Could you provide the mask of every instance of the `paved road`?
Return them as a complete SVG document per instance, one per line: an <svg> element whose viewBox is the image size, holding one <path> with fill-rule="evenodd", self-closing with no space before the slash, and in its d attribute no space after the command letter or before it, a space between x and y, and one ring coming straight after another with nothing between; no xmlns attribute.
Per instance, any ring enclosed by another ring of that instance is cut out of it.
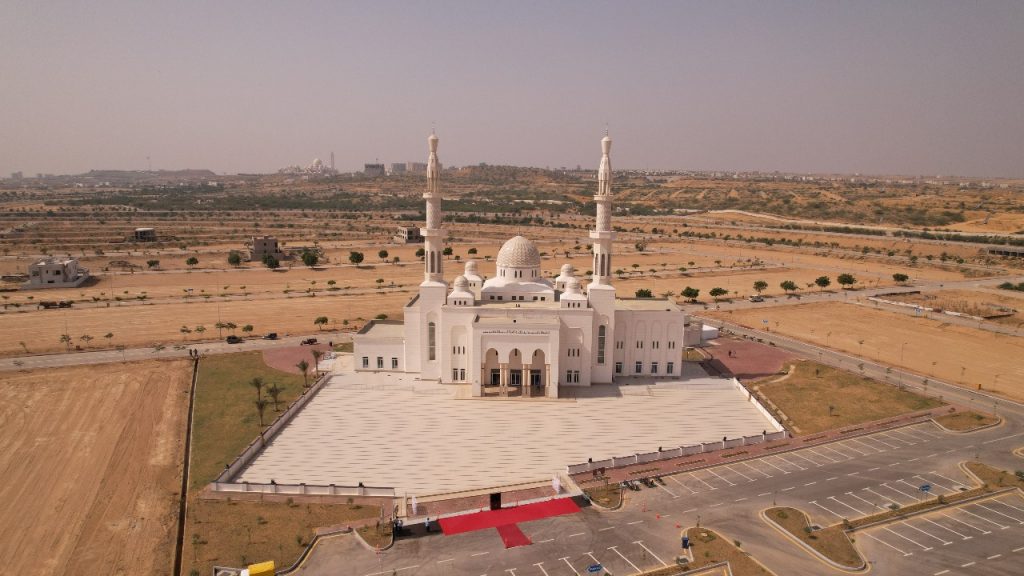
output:
<svg viewBox="0 0 1024 576"><path fill-rule="evenodd" d="M187 357L190 349L196 349L203 355L259 350L298 345L306 337L316 337L321 342L332 341L336 343L351 341L351 333L324 332L282 337L276 340L265 340L257 338L248 339L238 344L228 344L224 341L188 342L181 342L163 347L113 349L0 358L0 371L63 367L79 365L94 365L115 362L125 362L154 359Z"/></svg>

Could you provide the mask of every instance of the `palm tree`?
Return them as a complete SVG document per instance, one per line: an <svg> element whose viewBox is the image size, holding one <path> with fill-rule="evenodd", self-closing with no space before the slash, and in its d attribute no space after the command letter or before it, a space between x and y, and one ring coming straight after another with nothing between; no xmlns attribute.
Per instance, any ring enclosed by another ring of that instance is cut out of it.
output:
<svg viewBox="0 0 1024 576"><path fill-rule="evenodd" d="M261 433L264 425L263 420L265 410L269 403L270 402L262 398L254 401L259 417L259 425L261 429Z"/></svg>
<svg viewBox="0 0 1024 576"><path fill-rule="evenodd" d="M308 362L303 359L295 366L302 372L304 379L304 387L308 387L308 369L309 367Z"/></svg>
<svg viewBox="0 0 1024 576"><path fill-rule="evenodd" d="M285 387L276 383L272 383L266 390L268 394L272 399L275 407L275 411L279 411L279 398L280 394L284 391Z"/></svg>
<svg viewBox="0 0 1024 576"><path fill-rule="evenodd" d="M87 349L89 342L94 338L90 335L86 334L79 337L84 342L85 342Z"/></svg>
<svg viewBox="0 0 1024 576"><path fill-rule="evenodd" d="M202 335L206 330L205 326L201 325L197 325L194 329L194 332L200 335L199 337L202 338Z"/></svg>
<svg viewBox="0 0 1024 576"><path fill-rule="evenodd" d="M317 349L313 349L311 352L312 357L314 358L315 364L315 373L318 373L318 365L319 359L323 356L323 352Z"/></svg>
<svg viewBox="0 0 1024 576"><path fill-rule="evenodd" d="M249 385L256 389L257 395L257 399L261 399L261 392L264 385L262 378L258 377L254 377L249 381Z"/></svg>
<svg viewBox="0 0 1024 576"><path fill-rule="evenodd" d="M60 338L60 342L65 344L68 352L70 352L71 343L73 338L68 334L62 334Z"/></svg>

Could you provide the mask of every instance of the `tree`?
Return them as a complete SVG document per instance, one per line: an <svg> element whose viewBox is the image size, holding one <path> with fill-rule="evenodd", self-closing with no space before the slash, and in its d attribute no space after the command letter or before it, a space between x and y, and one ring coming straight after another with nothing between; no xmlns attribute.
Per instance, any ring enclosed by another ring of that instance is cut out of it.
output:
<svg viewBox="0 0 1024 576"><path fill-rule="evenodd" d="M814 282L822 291L826 288L831 284L830 278L827 276L821 276L816 278Z"/></svg>
<svg viewBox="0 0 1024 576"><path fill-rule="evenodd" d="M719 297L728 294L728 290L720 287L714 287L709 291L709 295L713 297L718 302Z"/></svg>
<svg viewBox="0 0 1024 576"><path fill-rule="evenodd" d="M200 339L202 335L206 330L205 326L201 325L197 325L194 329L194 332L200 335Z"/></svg>
<svg viewBox="0 0 1024 576"><path fill-rule="evenodd" d="M104 337L108 342L107 346L109 347L111 342L114 335L112 332L109 332L104 335Z"/></svg>
<svg viewBox="0 0 1024 576"><path fill-rule="evenodd" d="M645 251L647 247L647 243L643 241L640 241L635 243L634 248L639 252L643 252Z"/></svg>
<svg viewBox="0 0 1024 576"><path fill-rule="evenodd" d="M314 319L314 324L317 325L319 330L323 330L323 327L328 324L329 320L327 316L320 316Z"/></svg>
<svg viewBox="0 0 1024 576"><path fill-rule="evenodd" d="M237 324L236 324L232 322L227 322L224 324L224 328L229 329L234 335L234 331L238 328Z"/></svg>
<svg viewBox="0 0 1024 576"><path fill-rule="evenodd" d="M261 394L264 384L263 378L258 377L254 377L247 383L256 390L257 394L257 400L261 398Z"/></svg>
<svg viewBox="0 0 1024 576"><path fill-rule="evenodd" d="M902 273L894 273L892 276L894 280L898 283L902 284L906 283L909 279L909 275Z"/></svg>
<svg viewBox="0 0 1024 576"><path fill-rule="evenodd" d="M65 344L67 351L70 351L71 346L72 338L69 334L62 334L60 338L60 342Z"/></svg>
<svg viewBox="0 0 1024 576"><path fill-rule="evenodd" d="M443 249L442 253L444 256L449 257L453 254L453 250L451 246L447 246Z"/></svg>
<svg viewBox="0 0 1024 576"><path fill-rule="evenodd" d="M753 283L753 289L759 294L768 287L768 283L762 280L758 280Z"/></svg>
<svg viewBox="0 0 1024 576"><path fill-rule="evenodd" d="M188 265L190 269L197 265L199 262L198 258L194 256L190 256L186 261L187 267Z"/></svg>
<svg viewBox="0 0 1024 576"><path fill-rule="evenodd" d="M237 251L233 250L229 252L227 260L230 265L234 267L237 267L241 265L242 259L241 254Z"/></svg>
<svg viewBox="0 0 1024 576"><path fill-rule="evenodd" d="M635 291L635 296L638 298L652 298L653 296L651 289L642 288Z"/></svg>
<svg viewBox="0 0 1024 576"><path fill-rule="evenodd" d="M251 333L254 329L253 325L249 324L245 324L241 329L245 334Z"/></svg>
<svg viewBox="0 0 1024 576"><path fill-rule="evenodd" d="M796 283L790 280L787 280L780 283L780 287L787 293L798 290L799 288Z"/></svg>
<svg viewBox="0 0 1024 576"><path fill-rule="evenodd" d="M83 334L85 335L80 336L80 340L82 340L85 344L87 348L89 343L94 337L88 334Z"/></svg>
<svg viewBox="0 0 1024 576"><path fill-rule="evenodd" d="M476 255L478 252L477 248L473 247L474 248L469 248L467 252L471 255Z"/></svg>
<svg viewBox="0 0 1024 576"><path fill-rule="evenodd" d="M302 252L301 258L303 262L306 266L311 268L317 265L319 261L319 257L316 252L308 250Z"/></svg>
<svg viewBox="0 0 1024 576"><path fill-rule="evenodd" d="M297 362L296 367L302 372L304 379L304 387L308 387L308 371L309 365L307 361L303 359L298 364Z"/></svg>
<svg viewBox="0 0 1024 576"><path fill-rule="evenodd" d="M842 285L845 288L849 288L853 286L857 281L853 274L845 273L838 276L837 279L838 283Z"/></svg>
<svg viewBox="0 0 1024 576"><path fill-rule="evenodd" d="M416 249L415 256L421 259L425 257L425 251L423 247Z"/></svg>
<svg viewBox="0 0 1024 576"><path fill-rule="evenodd" d="M363 262L365 256L361 252L351 251L349 255L349 261L358 267L359 264Z"/></svg>
<svg viewBox="0 0 1024 576"><path fill-rule="evenodd" d="M285 387L276 383L272 383L266 390L268 395L272 398L274 405L275 411L279 411L279 398L280 394L284 391Z"/></svg>
<svg viewBox="0 0 1024 576"><path fill-rule="evenodd" d="M151 269L158 267L160 263L160 260L152 259L148 260L147 261L147 266Z"/></svg>
<svg viewBox="0 0 1024 576"><path fill-rule="evenodd" d="M687 286L683 290L681 293L682 296L692 302L696 302L701 290Z"/></svg>
<svg viewBox="0 0 1024 576"><path fill-rule="evenodd" d="M215 327L218 331L218 338L222 338L223 336L222 331L225 327L226 329L226 324L222 322L218 321L219 322L215 323Z"/></svg>
<svg viewBox="0 0 1024 576"><path fill-rule="evenodd" d="M389 252L383 249L378 252L378 257L379 257L381 261L386 261L389 256Z"/></svg>
<svg viewBox="0 0 1024 576"><path fill-rule="evenodd" d="M319 370L318 366L319 360L323 355L323 351L316 349L311 350L311 354L314 359L314 363L315 373L318 374Z"/></svg>
<svg viewBox="0 0 1024 576"><path fill-rule="evenodd" d="M188 326L184 325L183 324L179 330L179 332L183 334L183 341L187 339L187 335L191 333L192 331Z"/></svg>
<svg viewBox="0 0 1024 576"><path fill-rule="evenodd" d="M280 263L278 259L272 255L267 254L263 256L262 261L263 263L268 269L275 270L280 267Z"/></svg>
<svg viewBox="0 0 1024 576"><path fill-rule="evenodd" d="M267 400L260 398L253 402L257 410L259 417L259 425L262 431L264 424L264 416L265 410L269 403Z"/></svg>

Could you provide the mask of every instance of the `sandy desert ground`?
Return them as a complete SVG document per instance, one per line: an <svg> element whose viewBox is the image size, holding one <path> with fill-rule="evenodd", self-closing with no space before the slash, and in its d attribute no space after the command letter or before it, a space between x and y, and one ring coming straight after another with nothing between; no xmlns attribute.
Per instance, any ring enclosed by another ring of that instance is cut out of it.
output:
<svg viewBox="0 0 1024 576"><path fill-rule="evenodd" d="M31 575L95 574L171 574L187 400L191 371L188 361L155 361L150 362L3 374L0 378L0 437L4 438L0 467L5 481L0 486L0 553L6 574Z"/></svg>
<svg viewBox="0 0 1024 576"><path fill-rule="evenodd" d="M1016 400L1024 400L1024 342L1018 337L999 334L873 308L867 305L828 302L789 306L713 312L707 315L753 328L764 329L763 320L768 320L768 330L895 366L902 366L920 374L932 376L976 390L978 386Z"/></svg>

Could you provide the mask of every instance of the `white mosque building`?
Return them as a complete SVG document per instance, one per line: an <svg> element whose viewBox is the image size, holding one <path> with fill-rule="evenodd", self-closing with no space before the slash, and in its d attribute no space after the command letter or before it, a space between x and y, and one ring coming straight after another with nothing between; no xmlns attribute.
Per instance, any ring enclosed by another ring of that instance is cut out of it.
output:
<svg viewBox="0 0 1024 576"><path fill-rule="evenodd" d="M672 300L652 298L617 298L612 281L612 257L615 235L611 224L612 200L611 139L606 135L601 142L602 154L598 176L595 228L589 232L593 247L593 274L591 283L583 285L571 264L564 264L553 283L542 275L540 252L530 240L519 235L505 242L496 258L496 276L484 280L473 261L466 262L464 272L450 284L444 279L442 214L437 135L430 135L426 199L426 225L423 229L425 274L417 295L404 307L404 321L372 321L355 336L354 351L356 370L415 374L425 380L472 385L472 396L544 396L557 399L561 387L587 386L638 377L674 379L682 377L685 314Z"/></svg>

